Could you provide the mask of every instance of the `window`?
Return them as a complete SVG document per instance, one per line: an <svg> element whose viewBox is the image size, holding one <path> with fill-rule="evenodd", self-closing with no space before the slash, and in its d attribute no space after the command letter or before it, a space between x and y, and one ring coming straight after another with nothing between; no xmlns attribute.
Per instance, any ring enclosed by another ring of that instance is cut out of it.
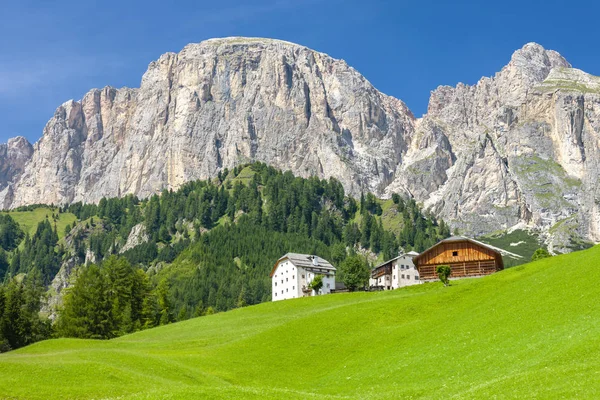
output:
<svg viewBox="0 0 600 400"><path fill-rule="evenodd" d="M404 273L403 275L402 273L401 278L404 279L405 277Z"/></svg>
<svg viewBox="0 0 600 400"><path fill-rule="evenodd" d="M454 257L458 256L458 251L453 251L452 254Z"/></svg>
<svg viewBox="0 0 600 400"><path fill-rule="evenodd" d="M286 287L286 292L288 292L288 289Z"/></svg>
<svg viewBox="0 0 600 400"><path fill-rule="evenodd" d="M283 289L281 292L282 296L284 293Z"/></svg>
<svg viewBox="0 0 600 400"><path fill-rule="evenodd" d="M294 276L293 274L292 279L295 279L295 275Z"/></svg>
<svg viewBox="0 0 600 400"><path fill-rule="evenodd" d="M293 290L295 290L295 286L293 286Z"/></svg>
<svg viewBox="0 0 600 400"><path fill-rule="evenodd" d="M286 282L288 282L288 278L286 278Z"/></svg>
<svg viewBox="0 0 600 400"><path fill-rule="evenodd" d="M275 288L277 286L277 282L275 282Z"/></svg>
<svg viewBox="0 0 600 400"><path fill-rule="evenodd" d="M330 284L328 282L327 287L328 288L330 288Z"/></svg>
<svg viewBox="0 0 600 400"><path fill-rule="evenodd" d="M395 280L395 275L393 275L393 279Z"/></svg>
<svg viewBox="0 0 600 400"><path fill-rule="evenodd" d="M419 277L415 275L414 279L416 280L414 281L418 281L419 279Z"/></svg>
<svg viewBox="0 0 600 400"><path fill-rule="evenodd" d="M274 294L275 298L277 295L276 291Z"/></svg>
<svg viewBox="0 0 600 400"><path fill-rule="evenodd" d="M304 274L301 276L303 280L304 278L305 280L305 275Z"/></svg>
<svg viewBox="0 0 600 400"><path fill-rule="evenodd" d="M282 278L281 282L283 285L284 282Z"/></svg>

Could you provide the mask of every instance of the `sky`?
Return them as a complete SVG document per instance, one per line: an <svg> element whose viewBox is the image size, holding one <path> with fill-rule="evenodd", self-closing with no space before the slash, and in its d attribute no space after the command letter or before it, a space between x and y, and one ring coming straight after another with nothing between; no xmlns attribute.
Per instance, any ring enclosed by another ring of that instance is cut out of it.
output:
<svg viewBox="0 0 600 400"><path fill-rule="evenodd" d="M90 88L113 87L137 87L149 63L167 51L178 52L187 44L215 37L240 36L276 38L298 43L346 61L365 76L380 91L403 100L417 117L426 112L430 92L440 85L474 84L483 76L491 76L506 64L515 50L532 41L559 52L575 67L600 76L600 57L597 26L600 4L586 0L576 2L556 1L439 1L269 0L170 1L84 0L27 1L0 0L0 143L20 134L33 142L40 138L45 125L59 105L70 99L80 100Z"/></svg>

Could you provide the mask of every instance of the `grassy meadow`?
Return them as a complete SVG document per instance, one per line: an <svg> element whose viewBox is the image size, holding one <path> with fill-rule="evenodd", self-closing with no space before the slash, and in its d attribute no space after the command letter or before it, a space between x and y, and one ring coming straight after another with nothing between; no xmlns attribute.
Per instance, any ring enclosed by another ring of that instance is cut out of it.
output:
<svg viewBox="0 0 600 400"><path fill-rule="evenodd" d="M44 341L0 356L0 398L23 399L176 399L199 398L232 399L245 398L318 399L445 398L599 398L600 391L600 245L591 249L512 268L484 278L453 281L450 287L432 283L386 292L338 294L263 304L181 322L106 341L63 339Z"/></svg>
<svg viewBox="0 0 600 400"><path fill-rule="evenodd" d="M76 216L71 213L59 213L58 208L40 207L29 211L12 211L4 212L4 214L9 214L21 227L23 231L31 235L35 234L38 224L43 221L46 217L52 221L52 215L55 214L57 215L56 225L59 238L63 238L65 234L65 229L67 225L72 225L76 220Z"/></svg>

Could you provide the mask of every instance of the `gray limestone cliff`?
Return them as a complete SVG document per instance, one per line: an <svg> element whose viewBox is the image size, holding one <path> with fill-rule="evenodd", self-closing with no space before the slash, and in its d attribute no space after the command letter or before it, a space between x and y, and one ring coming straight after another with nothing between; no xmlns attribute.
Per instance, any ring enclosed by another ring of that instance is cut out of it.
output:
<svg viewBox="0 0 600 400"><path fill-rule="evenodd" d="M262 161L302 176L318 175L338 178L351 192L358 193L363 187L380 193L390 181L412 134L414 118L403 102L379 92L362 76L344 62L301 46L276 40L229 38L212 40L186 46L179 54L168 53L149 65L139 89L105 89L89 91L80 102L70 101L58 108L53 118L48 122L25 171L12 186L14 198L4 198L4 207L12 207L36 202L41 198L56 204L78 201L95 202L105 196L119 196L129 193L144 197L166 188L176 188L186 181L214 176L220 169L255 160Z"/></svg>
<svg viewBox="0 0 600 400"><path fill-rule="evenodd" d="M556 52L546 50L538 44L530 43L514 53L509 64L492 78L482 78L475 86L440 87L432 92L427 114L416 122L415 136L402 166L398 168L394 182L386 189L388 193L401 190L408 191L432 210L466 232L477 235L518 226L538 228L544 235L551 250L566 251L581 238L600 242L600 193L597 189L600 157L600 92L599 79L572 68L569 63Z"/></svg>
<svg viewBox="0 0 600 400"><path fill-rule="evenodd" d="M292 43L267 39L228 38L187 45L179 54L169 53L150 64L138 89L93 89L80 101L70 101L59 107L44 129L43 137L32 147L20 138L0 147L0 201L5 208L40 202L62 204L76 201L95 202L105 196L119 196L129 193L144 197L169 187L175 189L188 180L212 177L223 168L257 160L302 176L336 177L354 195L365 189L388 197L393 191L410 195L466 233L476 235L519 226L541 230L553 250L566 251L574 238L600 242L600 195L597 186L600 157L600 79L573 68L561 55L531 42L515 52L507 65L493 77L483 78L475 85L441 86L432 92L427 114L417 120L402 101L378 92L365 78L343 61Z"/></svg>

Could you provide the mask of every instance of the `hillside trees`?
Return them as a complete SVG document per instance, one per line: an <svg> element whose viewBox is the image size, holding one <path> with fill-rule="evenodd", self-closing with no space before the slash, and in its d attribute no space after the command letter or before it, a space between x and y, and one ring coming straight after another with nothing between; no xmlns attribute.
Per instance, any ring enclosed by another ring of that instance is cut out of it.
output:
<svg viewBox="0 0 600 400"><path fill-rule="evenodd" d="M142 201L131 195L120 198L102 199L97 205L76 203L62 209L74 213L78 220L65 228L66 237L59 242L55 218L42 220L33 235L24 235L18 248L18 234L7 218L8 233L17 240L7 246L5 259L0 249L0 274L14 276L38 270L43 283L48 284L63 263L79 263L94 260L96 265L80 266L78 279L65 301L65 308L59 315L58 333L65 336L106 338L176 320L268 301L272 295L269 273L274 261L289 251L319 255L340 268L348 257L360 252L387 259L397 256L399 249L421 251L449 233L448 225L423 212L415 201L395 194L388 204L365 192L358 201L346 195L340 182L334 179L300 178L260 163L255 163L222 173L218 179L188 182L175 191L167 190ZM148 238L141 234L134 248L121 252L133 228L141 223ZM348 268L361 286L366 263L362 270Z"/></svg>
<svg viewBox="0 0 600 400"><path fill-rule="evenodd" d="M370 272L367 264L360 256L352 256L345 259L340 265L338 269L339 271L339 277L346 287L351 291L361 288L363 288L368 284Z"/></svg>
<svg viewBox="0 0 600 400"><path fill-rule="evenodd" d="M19 348L46 338L50 336L50 324L49 320L41 318L39 314L44 287L42 284L41 277L38 271L32 271L21 283L12 278L4 285L0 287L0 352Z"/></svg>
<svg viewBox="0 0 600 400"><path fill-rule="evenodd" d="M7 251L11 251L15 249L18 245L24 236L23 232L19 226L9 214L4 215L0 214L0 246L3 250Z"/></svg>
<svg viewBox="0 0 600 400"><path fill-rule="evenodd" d="M41 275L42 281L46 284L50 282L56 274L60 266L60 260L62 256L62 249L57 246L58 242L58 236L55 222L53 225L47 218L38 224L36 231L33 236L26 235L22 251L15 254L9 270L12 275L19 273L28 273L36 268Z"/></svg>
<svg viewBox="0 0 600 400"><path fill-rule="evenodd" d="M158 310L156 296L153 292L147 276L141 271L132 267L125 258L112 256L100 265L93 264L82 270L74 285L69 290L64 300L64 308L60 311L57 326L57 333L61 336L82 338L103 339L111 338L143 328L155 326L158 320Z"/></svg>

